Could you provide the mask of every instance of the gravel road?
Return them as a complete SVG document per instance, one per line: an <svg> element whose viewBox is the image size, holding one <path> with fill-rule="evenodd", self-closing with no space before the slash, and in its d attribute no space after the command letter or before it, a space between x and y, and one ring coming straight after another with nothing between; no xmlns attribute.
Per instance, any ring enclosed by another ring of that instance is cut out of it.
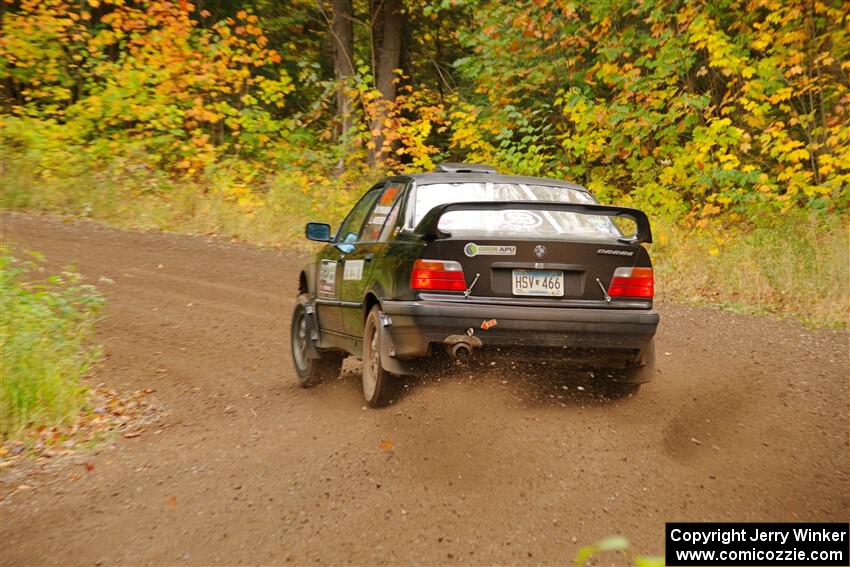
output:
<svg viewBox="0 0 850 567"><path fill-rule="evenodd" d="M119 437L85 457L95 467L75 481L69 474L81 466L77 459L65 458L33 470L26 491L14 491L12 472L0 482L0 557L2 565L435 564L568 564L578 547L614 533L627 536L638 554L662 554L665 521L847 521L850 517L850 369L847 332L806 329L798 324L702 308L660 305L659 376L636 396L618 402L597 398L565 371L506 363L408 382L401 399L384 410L366 410L361 399L357 361L346 362L341 378L306 391L298 386L290 362L288 329L302 256L209 238L114 230L92 223L10 213L3 215L3 238L17 249L40 250L55 269L71 264L98 285L108 298L108 311L97 332L107 354L92 380L126 392L150 387L163 410L158 426L130 440Z"/></svg>

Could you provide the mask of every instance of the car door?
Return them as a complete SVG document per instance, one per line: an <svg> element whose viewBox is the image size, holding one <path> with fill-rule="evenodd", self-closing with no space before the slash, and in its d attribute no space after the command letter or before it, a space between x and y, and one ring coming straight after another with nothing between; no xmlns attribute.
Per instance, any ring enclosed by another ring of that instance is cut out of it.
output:
<svg viewBox="0 0 850 567"><path fill-rule="evenodd" d="M367 217L381 193L384 184L379 184L368 191L351 211L341 225L332 244L328 246L326 251L322 256L318 270L318 292L319 316L323 331L330 331L336 333L346 333L343 317L342 298L342 285L345 262L348 256L356 251L356 243Z"/></svg>
<svg viewBox="0 0 850 567"><path fill-rule="evenodd" d="M339 303L340 293L338 283L340 279L340 259L344 256L336 244L332 243L324 247L319 256L316 268L316 298L315 302L318 318L319 329L337 333L343 333L343 326L341 308Z"/></svg>
<svg viewBox="0 0 850 567"><path fill-rule="evenodd" d="M380 261L389 235L385 228L388 223L394 224L398 211L399 200L404 190L405 184L400 181L390 181L381 190L378 198L367 216L352 250L345 257L340 285L343 325L346 334L357 337L362 337L364 321L363 314L363 303L373 272Z"/></svg>
<svg viewBox="0 0 850 567"><path fill-rule="evenodd" d="M346 255L354 250L354 246L367 215L378 198L382 186L376 186L366 193L349 213L341 225L333 241L321 252L317 266L316 304L319 317L319 324L322 331L341 334L345 332L340 304L341 296L341 288L340 283L343 276L343 266Z"/></svg>

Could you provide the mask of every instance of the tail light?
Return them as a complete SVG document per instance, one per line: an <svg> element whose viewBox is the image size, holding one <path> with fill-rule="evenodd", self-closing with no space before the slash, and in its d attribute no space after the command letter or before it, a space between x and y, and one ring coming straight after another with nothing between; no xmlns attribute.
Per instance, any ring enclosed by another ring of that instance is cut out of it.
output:
<svg viewBox="0 0 850 567"><path fill-rule="evenodd" d="M608 289L608 295L612 297L628 297L651 298L654 296L654 283L653 268L632 267L619 267L615 271Z"/></svg>
<svg viewBox="0 0 850 567"><path fill-rule="evenodd" d="M453 261L429 260L417 259L414 264L411 274L411 288L416 289L450 291L465 291L467 287L462 267L459 262Z"/></svg>

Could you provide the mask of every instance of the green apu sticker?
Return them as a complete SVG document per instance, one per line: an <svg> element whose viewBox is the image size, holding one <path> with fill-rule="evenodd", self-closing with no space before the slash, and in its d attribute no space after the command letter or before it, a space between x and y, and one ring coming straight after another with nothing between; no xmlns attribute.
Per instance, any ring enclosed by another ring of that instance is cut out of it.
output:
<svg viewBox="0 0 850 567"><path fill-rule="evenodd" d="M465 245L464 250L465 255L469 257L474 257L478 255L516 255L516 246L498 245L481 245L471 242Z"/></svg>

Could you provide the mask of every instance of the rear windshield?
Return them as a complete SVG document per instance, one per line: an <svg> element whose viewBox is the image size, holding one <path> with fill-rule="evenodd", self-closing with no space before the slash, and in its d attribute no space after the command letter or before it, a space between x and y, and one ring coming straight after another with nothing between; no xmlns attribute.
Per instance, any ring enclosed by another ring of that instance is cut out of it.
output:
<svg viewBox="0 0 850 567"><path fill-rule="evenodd" d="M578 237L606 240L623 236L609 217L568 212L513 209L500 211L451 211L442 216L438 228L453 235L500 236L545 236L557 239L560 235L565 238ZM506 183L444 183L417 186L414 210L414 226L434 207L445 203L468 202L545 201L582 204L595 204L593 198L585 192L561 187Z"/></svg>

